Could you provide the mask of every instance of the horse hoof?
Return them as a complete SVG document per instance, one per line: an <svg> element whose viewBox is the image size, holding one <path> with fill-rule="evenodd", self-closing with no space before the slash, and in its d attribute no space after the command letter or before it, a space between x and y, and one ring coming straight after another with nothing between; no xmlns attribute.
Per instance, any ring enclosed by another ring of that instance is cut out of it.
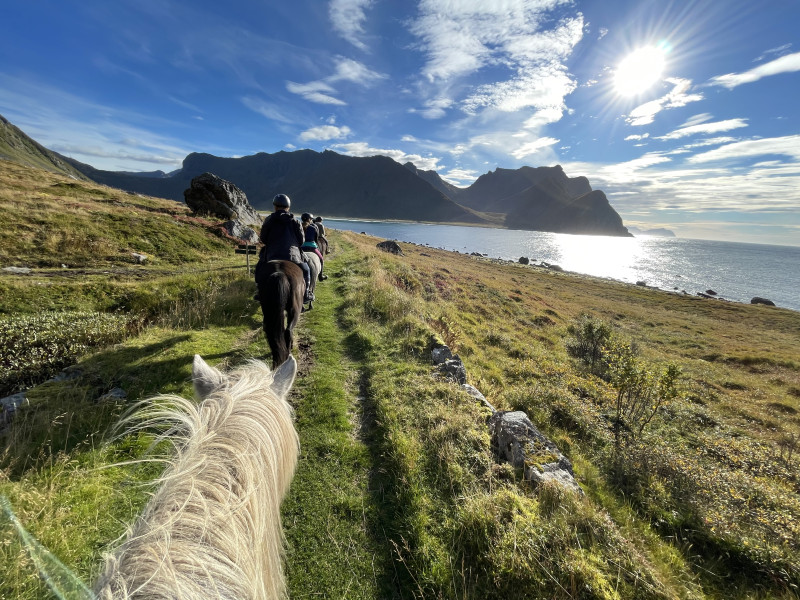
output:
<svg viewBox="0 0 800 600"><path fill-rule="evenodd" d="M326 275L319 275L318 279L321 280L327 280L328 278L328 276Z"/></svg>

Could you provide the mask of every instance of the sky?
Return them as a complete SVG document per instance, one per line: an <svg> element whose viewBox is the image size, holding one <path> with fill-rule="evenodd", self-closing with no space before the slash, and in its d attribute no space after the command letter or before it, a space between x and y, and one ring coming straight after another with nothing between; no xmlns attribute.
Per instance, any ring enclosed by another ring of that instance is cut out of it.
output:
<svg viewBox="0 0 800 600"><path fill-rule="evenodd" d="M593 188L603 190L627 226L670 229L680 237L800 246L800 0L303 0L219 1L194 0L31 0L5 3L0 24L0 113L46 147L104 170L173 172L191 151L231 157L308 148L356 156L382 154L436 172L459 187L494 169L561 165L569 176L587 176Z"/></svg>

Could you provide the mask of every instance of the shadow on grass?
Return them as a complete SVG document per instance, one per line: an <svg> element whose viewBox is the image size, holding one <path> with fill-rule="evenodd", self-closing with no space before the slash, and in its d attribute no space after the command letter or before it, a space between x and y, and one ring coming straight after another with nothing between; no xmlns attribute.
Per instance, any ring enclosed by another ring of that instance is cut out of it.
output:
<svg viewBox="0 0 800 600"><path fill-rule="evenodd" d="M0 467L4 468L12 479L17 479L29 469L44 467L59 452L69 453L79 448L95 448L107 440L111 429L130 405L144 397L161 393L181 393L189 384L193 354L189 352L168 358L155 358L192 339L191 334L179 334L139 347L129 345L112 347L89 356L64 372L65 380L47 382L27 392L29 404L18 409L10 426L0 434ZM236 351L206 355L206 359L228 358ZM112 393L121 389L124 393Z"/></svg>

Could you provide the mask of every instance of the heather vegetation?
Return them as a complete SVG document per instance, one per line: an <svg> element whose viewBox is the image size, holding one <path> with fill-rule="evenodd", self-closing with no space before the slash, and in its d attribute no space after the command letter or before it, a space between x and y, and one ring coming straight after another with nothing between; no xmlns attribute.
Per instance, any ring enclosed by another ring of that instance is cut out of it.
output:
<svg viewBox="0 0 800 600"><path fill-rule="evenodd" d="M313 311L303 314L296 351L301 370L292 397L303 454L284 511L290 597L344 598L792 598L800 582L800 511L798 474L800 431L800 314L787 310L686 297L607 281L402 244L403 257L380 252L370 236L330 231L333 248ZM105 210L109 218L97 251L57 260L37 252L36 239L70 237L57 228L70 222L19 206L14 221L31 243L0 237L1 263L32 267L30 275L0 274L0 342L17 358L2 365L4 381L39 382L67 364L69 377L35 387L0 437L0 489L24 527L84 582L98 571L102 554L141 509L161 463L129 461L148 457L149 437L114 433L113 426L134 402L160 392L190 395L189 371L194 352L226 367L252 356L268 359L252 283L227 243L175 205L80 182L87 192L61 186L70 180L27 170L12 177L0 170L0 206L42 200L86 216L68 226L79 232ZM435 376L429 354L433 342L445 342L463 359L470 381L500 410L522 410L569 457L585 495L576 495L552 484L533 489L509 466L494 462L486 421L488 410L451 382ZM0 597L43 598L49 593L16 529L0 520ZM140 250L125 218L133 203L141 209L139 238L158 239L149 230L158 224L179 229L151 264L133 265L128 253Z"/></svg>

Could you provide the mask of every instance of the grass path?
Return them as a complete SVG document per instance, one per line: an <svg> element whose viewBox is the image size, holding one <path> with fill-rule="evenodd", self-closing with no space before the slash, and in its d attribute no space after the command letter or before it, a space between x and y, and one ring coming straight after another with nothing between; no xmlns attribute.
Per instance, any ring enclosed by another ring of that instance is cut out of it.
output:
<svg viewBox="0 0 800 600"><path fill-rule="evenodd" d="M298 344L300 371L292 397L296 410L296 425L301 439L301 457L292 487L283 509L284 526L288 540L287 573L290 598L390 598L396 595L392 590L391 562L380 524L370 479L375 466L364 432L359 379L360 366L357 360L348 355L346 341L347 334L338 316L342 310L346 283L341 274L344 256L328 260L326 269L331 279L317 287L318 300L313 311L305 313L301 321Z"/></svg>

